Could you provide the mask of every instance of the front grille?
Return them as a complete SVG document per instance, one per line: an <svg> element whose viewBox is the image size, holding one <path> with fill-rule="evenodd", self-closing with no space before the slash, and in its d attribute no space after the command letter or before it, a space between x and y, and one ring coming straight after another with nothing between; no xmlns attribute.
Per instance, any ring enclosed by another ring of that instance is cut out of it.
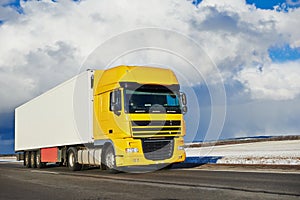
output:
<svg viewBox="0 0 300 200"><path fill-rule="evenodd" d="M179 120L151 120L153 121L147 120L143 120L145 121L132 121L132 125L135 126L179 126L181 125L181 121Z"/></svg>
<svg viewBox="0 0 300 200"><path fill-rule="evenodd" d="M173 154L174 143L174 139L173 138L169 139L163 139L142 139L142 145L145 158L149 160L153 160L155 161L159 160L163 160L171 158Z"/></svg>
<svg viewBox="0 0 300 200"><path fill-rule="evenodd" d="M179 120L165 120L167 121L155 120L150 121L146 120L148 121L132 121L132 132L134 137L161 136L173 136L180 135L181 133L181 121Z"/></svg>

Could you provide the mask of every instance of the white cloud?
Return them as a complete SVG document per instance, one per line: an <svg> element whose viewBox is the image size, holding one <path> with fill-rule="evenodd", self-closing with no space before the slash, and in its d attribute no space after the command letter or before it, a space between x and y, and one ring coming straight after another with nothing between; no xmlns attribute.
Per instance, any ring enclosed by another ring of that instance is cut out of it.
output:
<svg viewBox="0 0 300 200"><path fill-rule="evenodd" d="M43 46L42 48L32 49L26 54L13 50L15 54L11 54L11 61L2 64L0 70L0 112L6 112L14 110L15 107L51 88L71 77L77 73L79 62L75 57L77 53L75 48L61 41L60 41L51 46ZM22 56L21 60L18 56Z"/></svg>
<svg viewBox="0 0 300 200"><path fill-rule="evenodd" d="M160 27L174 29L187 33L190 27L188 22L192 15L194 9L193 5L187 2L159 1L102 1L92 0L75 3L71 1L63 1L56 3L49 0L43 1L31 1L21 2L24 13L16 18L12 18L0 27L0 53L1 57L0 62L0 66L2 81L8 85L1 85L1 101L0 112L6 111L26 100L33 97L77 73L85 58L100 44L109 38L122 32L142 27ZM6 7L2 9L11 10L13 9ZM17 95L7 95L13 93Z"/></svg>
<svg viewBox="0 0 300 200"><path fill-rule="evenodd" d="M15 19L18 17L18 12L14 9L10 7L2 7L5 6L10 3L12 3L12 1L10 0L1 0L0 3L0 21L4 21L8 20Z"/></svg>
<svg viewBox="0 0 300 200"><path fill-rule="evenodd" d="M122 1L118 0L88 0L77 3L70 1L62 1L55 3L49 0L42 1L31 1L21 2L25 14L18 14L9 7L0 7L0 13L8 13L5 23L0 26L0 102L0 112L10 110L22 102L34 97L75 74L86 57L100 44L115 35L134 29L146 27L159 27L180 32L195 40L218 66L225 81L236 77L250 91L253 98L284 99L291 99L296 97L299 91L298 82L295 78L295 73L299 73L296 61L292 66L281 67L274 64L264 67L263 74L256 74L256 66L271 62L267 52L269 48L277 44L289 43L295 47L300 46L299 22L300 9L295 9L288 12L278 12L274 10L262 10L246 4L245 1L227 0L204 0L197 8L188 1L158 0L149 1L141 0ZM216 80L216 76L206 64L198 67L208 79ZM136 54L121 61L143 63L147 57L140 54ZM175 45L189 53L195 60L199 59L199 55L178 41ZM165 63L171 61L156 53L157 61ZM171 40L159 38L159 43L167 43ZM183 64L174 59L172 63L180 63L180 68ZM149 41L158 39L153 36ZM271 84L271 79L277 82ZM283 83L288 82L288 86Z"/></svg>
<svg viewBox="0 0 300 200"><path fill-rule="evenodd" d="M298 0L287 0L287 4L295 6L299 6L300 5L300 1Z"/></svg>
<svg viewBox="0 0 300 200"><path fill-rule="evenodd" d="M278 13L277 16L277 21L278 33L281 34L285 35L288 41L291 45L291 46L295 48L299 48L300 46L300 36L298 27L300 26L300 21L298 20L300 16L300 9L292 9L294 10L290 10L289 13Z"/></svg>
<svg viewBox="0 0 300 200"><path fill-rule="evenodd" d="M284 100L288 100L296 98L300 93L300 61L296 61L294 62L283 63L273 64L268 64L259 69L257 68L245 68L238 74L237 79L243 83L254 99L265 99Z"/></svg>

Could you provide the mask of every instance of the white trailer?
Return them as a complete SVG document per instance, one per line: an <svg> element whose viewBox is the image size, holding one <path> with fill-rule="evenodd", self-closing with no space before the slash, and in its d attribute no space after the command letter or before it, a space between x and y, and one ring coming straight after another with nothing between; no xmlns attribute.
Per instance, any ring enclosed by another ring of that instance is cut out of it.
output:
<svg viewBox="0 0 300 200"><path fill-rule="evenodd" d="M34 149L57 146L91 143L93 142L93 133L92 129L93 93L91 79L93 76L93 71L87 71L69 80L19 107L15 111L15 151L27 150Z"/></svg>

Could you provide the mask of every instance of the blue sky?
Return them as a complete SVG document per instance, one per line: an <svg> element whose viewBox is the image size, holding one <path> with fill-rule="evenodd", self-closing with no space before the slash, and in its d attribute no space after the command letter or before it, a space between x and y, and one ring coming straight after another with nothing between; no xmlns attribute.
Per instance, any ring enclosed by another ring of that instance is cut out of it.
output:
<svg viewBox="0 0 300 200"><path fill-rule="evenodd" d="M198 69L206 81L198 81L191 78L191 84L197 100L200 114L199 127L196 132L192 129L194 125L192 112L187 116L188 130L187 140L220 139L239 137L247 137L261 135L277 135L300 134L300 127L298 121L300 114L300 84L299 80L300 70L300 34L299 29L300 1L292 0L270 0L266 1L258 0L230 0L144 1L133 0L129 2L116 0L110 1L85 0L79 1L54 1L48 0L34 1L2 0L0 4L0 120L0 153L13 153L14 139L14 109L18 106L73 76L77 74L80 67L86 60L90 53L99 45L115 35L138 28L155 27L177 31L191 38L201 46L205 52L218 67L226 93L226 116L224 126L218 138L210 137L208 131L212 115L212 107L219 109L220 105L212 105L211 95L208 87L214 87L214 82L220 81L208 66L200 66ZM127 58L123 60L127 65L131 62L144 63L143 56L136 58ZM189 46L178 42L179 47L188 51ZM181 69L191 73L182 63ZM167 64L174 61L166 59Z"/></svg>
<svg viewBox="0 0 300 200"><path fill-rule="evenodd" d="M274 6L283 6L289 8L298 8L299 6L299 1L295 0L288 1L284 0L266 0L268 1L260 0L247 0L245 1L249 4L252 4L256 6L257 8L266 9L270 9L270 10L274 9Z"/></svg>
<svg viewBox="0 0 300 200"><path fill-rule="evenodd" d="M275 62L282 62L298 60L300 59L300 48L293 48L288 44L283 44L285 45L275 46L270 48L269 51L269 55L271 59Z"/></svg>

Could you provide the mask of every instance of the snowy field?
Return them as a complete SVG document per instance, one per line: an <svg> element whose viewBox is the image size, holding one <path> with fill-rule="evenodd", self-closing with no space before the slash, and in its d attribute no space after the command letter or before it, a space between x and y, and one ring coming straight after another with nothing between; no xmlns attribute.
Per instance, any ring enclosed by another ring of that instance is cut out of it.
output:
<svg viewBox="0 0 300 200"><path fill-rule="evenodd" d="M300 165L300 140L287 140L283 141L274 141L260 142L240 144L226 145L212 146L208 147L192 148L186 148L187 159L186 160L187 163L206 163L229 164L258 164L289 165ZM21 161L16 161L16 158L12 156L13 157L0 157L0 162L23 162Z"/></svg>
<svg viewBox="0 0 300 200"><path fill-rule="evenodd" d="M0 157L0 162L23 162L21 161L17 161L16 158L17 157L11 156L9 157Z"/></svg>
<svg viewBox="0 0 300 200"><path fill-rule="evenodd" d="M199 158L200 157L218 157L215 163L222 164L269 164L292 165L300 165L300 140L288 140L284 141L275 141L259 142L242 144L226 145L196 148L186 148L187 157Z"/></svg>

